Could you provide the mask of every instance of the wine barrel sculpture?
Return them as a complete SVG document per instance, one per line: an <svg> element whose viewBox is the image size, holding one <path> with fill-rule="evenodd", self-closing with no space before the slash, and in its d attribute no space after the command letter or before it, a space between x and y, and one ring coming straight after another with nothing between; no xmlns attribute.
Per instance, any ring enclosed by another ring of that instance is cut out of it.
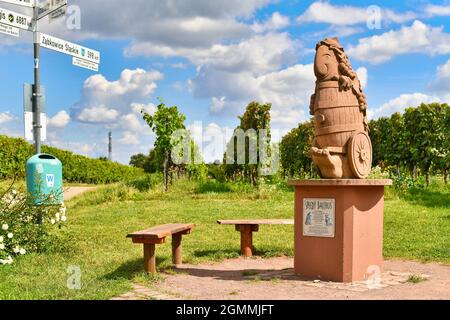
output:
<svg viewBox="0 0 450 320"><path fill-rule="evenodd" d="M366 179L371 172L372 160L372 146L369 134L367 115L367 104L366 97L362 90L360 81L357 75L353 70L348 58L337 38L327 38L317 44L314 70L317 79L315 93L311 99L310 113L314 116L315 138L311 152L313 160L319 169L323 179Z"/></svg>

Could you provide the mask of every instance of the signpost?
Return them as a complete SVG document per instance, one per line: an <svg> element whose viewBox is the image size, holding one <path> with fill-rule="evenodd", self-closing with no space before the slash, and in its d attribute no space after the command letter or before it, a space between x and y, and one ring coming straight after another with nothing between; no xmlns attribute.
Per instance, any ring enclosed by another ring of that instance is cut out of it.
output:
<svg viewBox="0 0 450 320"><path fill-rule="evenodd" d="M23 106L24 104L24 132L25 140L30 141L34 141L34 130L33 125L34 121L33 102L33 85L29 84L24 84L24 91L23 95L24 99ZM45 106L46 102L45 95L45 86L40 88L41 95L39 99L40 116L41 130L41 140L42 142L46 140L46 119Z"/></svg>
<svg viewBox="0 0 450 320"><path fill-rule="evenodd" d="M35 144L35 154L41 154L41 141L45 141L45 119L44 104L45 102L44 91L40 83L40 50L41 46L45 48L63 53L72 56L72 61L73 65L91 70L97 72L100 62L100 53L94 50L45 34L39 32L38 21L49 15L50 20L56 19L64 15L68 3L67 0L48 0L42 7L39 0L0 0L2 2L33 9L33 13L32 17L9 10L0 8L0 33L18 37L20 28L21 29L33 32L34 56L34 85L24 85L25 131L25 135L26 139L31 138L31 131ZM30 98L32 102L30 109ZM30 128L30 120L32 124Z"/></svg>

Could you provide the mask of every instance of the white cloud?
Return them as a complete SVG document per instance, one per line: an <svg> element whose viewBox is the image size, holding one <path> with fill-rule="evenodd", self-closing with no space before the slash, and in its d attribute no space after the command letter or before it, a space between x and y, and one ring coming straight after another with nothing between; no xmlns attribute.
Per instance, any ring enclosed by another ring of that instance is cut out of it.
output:
<svg viewBox="0 0 450 320"><path fill-rule="evenodd" d="M446 101L450 100L450 58L445 64L438 67L437 70L437 74L436 78L430 85L430 90L435 93L445 96Z"/></svg>
<svg viewBox="0 0 450 320"><path fill-rule="evenodd" d="M368 72L367 68L363 67L361 67L357 69L356 72L361 83L361 85L363 89L367 88L368 82Z"/></svg>
<svg viewBox="0 0 450 320"><path fill-rule="evenodd" d="M149 101L157 87L157 82L163 78L163 74L157 71L138 69L133 70L125 69L116 80L109 80L101 75L95 75L88 78L84 83L82 90L80 101L71 108L71 116L80 123L77 125L83 126L84 130L92 134L88 139L94 141L102 141L108 131L113 131L113 136L121 137L113 141L113 159L127 164L130 156L135 153L146 152L152 147L154 140L154 135L143 119L140 113L144 110L152 114L156 111L156 106ZM107 156L106 143L105 141L100 149L93 149L89 154L94 157Z"/></svg>
<svg viewBox="0 0 450 320"><path fill-rule="evenodd" d="M129 113L130 107L144 106L145 101L149 99L151 95L157 87L156 81L163 79L163 75L157 71L146 71L142 69L131 70L127 69L122 71L119 79L111 82L101 75L95 75L88 78L84 83L81 100L71 109L72 115L78 120L86 122L100 122L98 123L112 122L117 119L120 115Z"/></svg>
<svg viewBox="0 0 450 320"><path fill-rule="evenodd" d="M0 113L0 124L4 124L10 122L14 120L14 116L8 112L4 113Z"/></svg>
<svg viewBox="0 0 450 320"><path fill-rule="evenodd" d="M128 131L124 131L122 137L119 141L119 143L126 145L138 145L140 144L140 140L138 135L135 133Z"/></svg>
<svg viewBox="0 0 450 320"><path fill-rule="evenodd" d="M369 110L369 117L372 119L377 119L384 116L389 116L397 112L403 112L407 108L412 107L416 107L423 103L441 102L439 97L429 95L421 93L414 93L412 94L403 94L398 97L391 100L381 106L373 111Z"/></svg>
<svg viewBox="0 0 450 320"><path fill-rule="evenodd" d="M91 39L131 39L137 43L143 42L150 43L156 47L189 48L207 47L227 39L238 39L249 36L253 33L250 25L246 24L246 20L252 18L256 10L265 6L274 0L216 0L212 1L192 0L173 0L169 1L151 0L134 0L125 6L123 0L73 0L71 4L80 6L82 13L82 30L69 31L64 26L64 21L47 24L44 20L41 26L44 32L70 40ZM105 15L105 8L112 13Z"/></svg>
<svg viewBox="0 0 450 320"><path fill-rule="evenodd" d="M376 64L382 63L390 60L394 57L398 55L414 53L423 53L429 55L437 55L450 53L450 34L444 32L442 27L434 27L425 24L420 21L416 20L412 25L403 27L399 30L392 30L382 34L360 39L358 45L350 47L348 50L349 55L360 60Z"/></svg>
<svg viewBox="0 0 450 320"><path fill-rule="evenodd" d="M105 106L100 106L98 107L84 108L78 115L77 118L79 121L91 123L109 123L114 121L119 117L119 112L113 109L109 109Z"/></svg>
<svg viewBox="0 0 450 320"><path fill-rule="evenodd" d="M327 1L316 1L308 7L308 9L296 19L298 23L325 23L340 26L346 26L366 23L371 17L371 13L367 7L360 7L345 5L340 6L338 5L333 5ZM414 12L398 13L391 10L380 8L380 11L382 20L388 23L392 22L397 23L401 23L415 19L417 16Z"/></svg>
<svg viewBox="0 0 450 320"><path fill-rule="evenodd" d="M444 6L446 5L431 5L431 4L426 6L424 12L429 16L450 16L450 5Z"/></svg>
<svg viewBox="0 0 450 320"><path fill-rule="evenodd" d="M156 112L157 108L153 103L146 104L140 103L132 103L131 106L130 106L134 113L141 114L142 109L143 110L148 113L152 115Z"/></svg>
<svg viewBox="0 0 450 320"><path fill-rule="evenodd" d="M183 63L173 63L175 64L171 64L171 67L175 69L186 69L187 67L187 65Z"/></svg>
<svg viewBox="0 0 450 320"><path fill-rule="evenodd" d="M225 107L226 97L216 98L218 97L212 97L212 101L211 105L210 110L212 113L217 113L223 111L224 107Z"/></svg>
<svg viewBox="0 0 450 320"><path fill-rule="evenodd" d="M212 102L210 110L213 114L218 114L236 115L240 114L248 103L254 100L264 103L272 102L274 113L273 122L283 124L289 123L294 126L303 119L304 112L292 112L300 109L304 109L309 105L310 97L314 90L315 79L312 65L292 64L296 61L294 52L296 45L286 33L269 33L264 35L259 35L236 44L214 46L208 50L190 57L191 61L197 65L197 75L191 82L191 88L195 96L201 98L210 98Z"/></svg>
<svg viewBox="0 0 450 320"><path fill-rule="evenodd" d="M64 110L62 110L52 117L47 120L47 123L49 127L58 128L64 128L69 124L70 120L70 115Z"/></svg>
<svg viewBox="0 0 450 320"><path fill-rule="evenodd" d="M274 12L270 18L262 23L255 22L252 26L253 31L257 33L261 33L269 31L274 31L282 29L288 27L290 23L290 18L286 16L284 16L278 12Z"/></svg>

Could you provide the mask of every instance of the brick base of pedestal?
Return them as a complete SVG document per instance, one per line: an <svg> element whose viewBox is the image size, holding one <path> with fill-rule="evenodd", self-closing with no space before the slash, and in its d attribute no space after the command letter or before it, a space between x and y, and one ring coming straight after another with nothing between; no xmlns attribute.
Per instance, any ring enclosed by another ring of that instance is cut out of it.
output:
<svg viewBox="0 0 450 320"><path fill-rule="evenodd" d="M361 281L373 278L378 272L382 273L383 254L384 187L393 183L389 180L298 180L288 183L295 187L295 274L324 281L343 282ZM310 236L304 236L303 227L303 207L304 199L335 199L335 233L334 238L329 238Z"/></svg>

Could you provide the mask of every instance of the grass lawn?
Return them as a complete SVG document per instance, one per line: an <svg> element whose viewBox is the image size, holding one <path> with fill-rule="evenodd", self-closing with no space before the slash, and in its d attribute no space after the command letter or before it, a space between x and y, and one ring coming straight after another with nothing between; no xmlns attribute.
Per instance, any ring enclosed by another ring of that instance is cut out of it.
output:
<svg viewBox="0 0 450 320"><path fill-rule="evenodd" d="M143 192L121 185L108 186L68 202L68 227L59 233L60 243L44 254L24 256L13 265L0 267L0 299L108 299L130 290L132 282L151 285L158 279L147 276L142 272L142 245L132 245L131 240L125 238L126 234L158 224L177 222L192 222L198 225L192 234L184 238L183 247L184 262L197 263L239 256L239 233L231 226L220 226L216 224L217 219L256 218L293 218L293 192L267 186L256 192L245 186L226 186L210 183L202 185L181 180L165 195L157 190ZM389 190L386 203L385 256L390 257L435 261L450 264L450 188L436 183L428 190L415 191L399 197ZM289 226L262 226L260 232L255 235L256 254L268 257L293 254L293 228ZM79 266L81 270L82 290L67 290L68 266ZM158 268L171 268L171 247L169 239L168 244L157 246Z"/></svg>

